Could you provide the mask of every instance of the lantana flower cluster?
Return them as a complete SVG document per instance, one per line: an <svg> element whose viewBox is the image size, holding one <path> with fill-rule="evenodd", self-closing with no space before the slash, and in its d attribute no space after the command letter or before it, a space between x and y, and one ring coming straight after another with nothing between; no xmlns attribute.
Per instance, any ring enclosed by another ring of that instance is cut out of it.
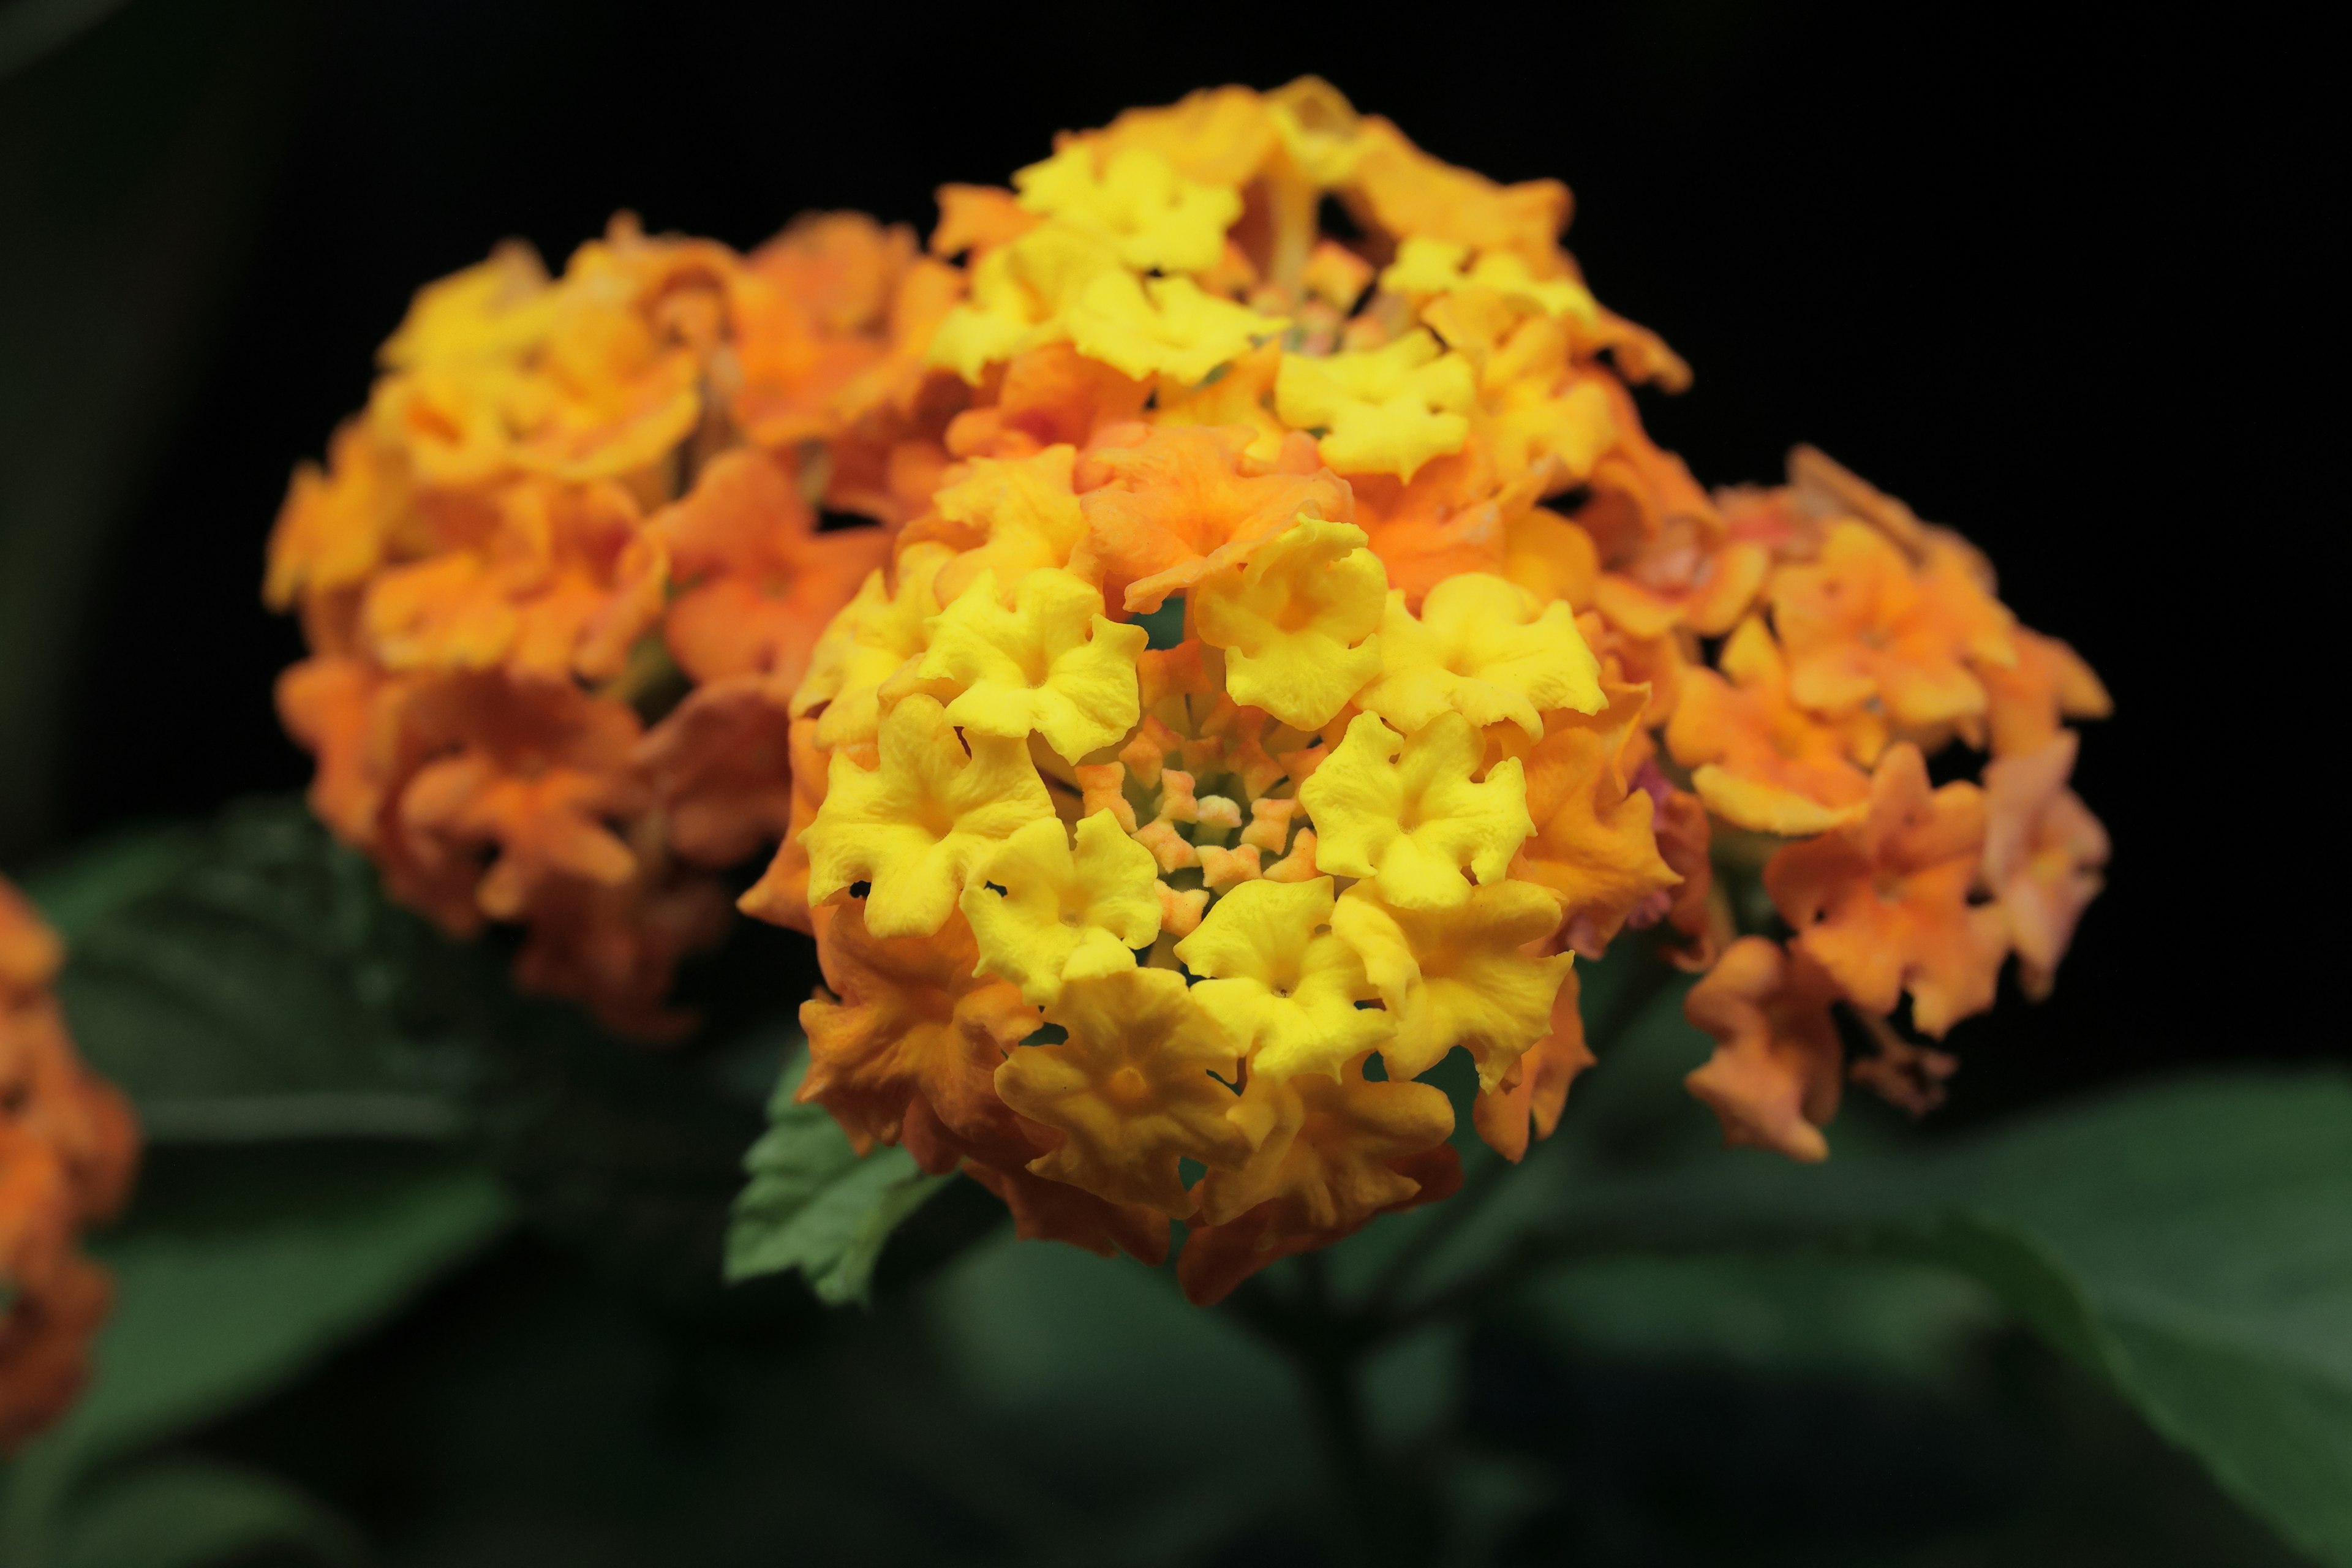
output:
<svg viewBox="0 0 2352 1568"><path fill-rule="evenodd" d="M2107 855L2105 835L2070 789L2077 721L2109 706L2087 665L2006 611L1979 553L1808 448L1780 488L1709 492L1643 432L1630 387L1680 391L1690 373L1656 336L1602 308L1559 243L1570 198L1553 180L1505 185L1441 162L1311 79L1266 94L1229 87L1069 136L1006 187L946 186L928 249L853 216L808 221L749 258L620 226L551 285L513 251L423 294L327 474L299 478L273 554L272 595L302 605L319 656L287 678L288 720L320 752L320 810L444 923L524 920L526 977L643 1021L700 921L657 916L770 838L782 842L740 908L814 934L827 985L802 1009L811 1056L803 1088L862 1148L901 1143L929 1170L963 1169L1004 1198L1023 1232L1158 1261L1186 1226L1178 1272L1195 1300L1457 1184L1453 1101L1427 1076L1458 1049L1475 1071L1475 1131L1510 1160L1553 1128L1587 1051L1574 965L1633 931L1699 979L1687 1011L1719 1044L1690 1082L1733 1139L1811 1160L1849 1076L1914 1107L1931 1102L1952 1061L1930 1042L1988 1005L2011 952L2027 992L2045 991ZM1769 897L1745 936L1717 866ZM1931 783L1927 759L1977 752L1983 782ZM563 554L574 514L612 519L595 551ZM878 526L818 532L811 500Z"/></svg>
<svg viewBox="0 0 2352 1568"><path fill-rule="evenodd" d="M137 1161L138 1128L126 1099L80 1062L49 988L62 957L57 939L14 889L0 879L0 1456L48 1426L69 1405L87 1377L89 1345L111 1302L107 1276L76 1245L82 1228L112 1217L126 1198Z"/></svg>
<svg viewBox="0 0 2352 1568"><path fill-rule="evenodd" d="M320 818L377 863L393 895L463 937L495 921L523 927L516 975L524 987L583 1000L622 1033L665 1038L691 1024L666 1002L680 958L722 936L732 912L720 870L770 852L789 817L787 705L818 632L888 552L879 527L824 528L824 509L900 521L926 501L941 464L936 442L906 439L922 423L923 345L961 288L951 268L918 254L911 234L855 216L810 216L747 257L710 241L649 237L625 214L552 279L520 243L424 289L382 353L368 406L334 434L326 466L298 470L269 546L266 599L299 614L312 655L281 678L278 701L288 729L319 761L310 799Z"/></svg>

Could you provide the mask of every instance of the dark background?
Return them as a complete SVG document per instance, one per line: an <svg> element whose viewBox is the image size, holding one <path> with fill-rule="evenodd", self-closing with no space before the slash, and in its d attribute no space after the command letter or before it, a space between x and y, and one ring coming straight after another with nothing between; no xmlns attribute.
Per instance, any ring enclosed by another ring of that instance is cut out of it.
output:
<svg viewBox="0 0 2352 1568"><path fill-rule="evenodd" d="M2116 835L2117 863L2048 1005L2005 1004L1953 1037L1967 1061L1946 1125L2160 1067L2340 1049L2341 1027L2305 1026L2296 1005L2337 937L2336 811L2315 755L2341 707L2339 665L2319 658L2340 569L2315 475L2326 409L2293 378L2318 353L2315 123L2299 125L2301 40L2260 38L2245 16L1911 19L1819 5L1549 7L1537 24L1498 7L1454 6L1407 31L1374 13L1161 8L1119 22L1111 8L643 5L554 0L74 5L0 5L0 864L14 869L110 826L300 784L308 768L275 726L268 689L299 639L257 604L261 545L289 472L366 394L373 353L416 287L521 234L556 266L616 209L748 247L807 207L856 206L928 229L941 181L1000 182L1067 128L1230 79L1266 87L1314 70L1442 156L1505 179L1559 175L1578 197L1570 242L1607 304L1661 331L1697 368L1689 395L1644 400L1653 428L1709 483L1775 479L1787 446L1807 439L1988 549L2022 619L2074 641L2111 683L2119 716L2087 735L2079 786Z"/></svg>

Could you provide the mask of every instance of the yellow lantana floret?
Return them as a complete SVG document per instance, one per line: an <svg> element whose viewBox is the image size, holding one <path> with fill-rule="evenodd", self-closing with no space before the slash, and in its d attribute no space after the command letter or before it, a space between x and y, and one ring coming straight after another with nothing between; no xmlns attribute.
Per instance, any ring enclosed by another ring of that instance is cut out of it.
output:
<svg viewBox="0 0 2352 1568"><path fill-rule="evenodd" d="M1180 1163L1188 1157L1212 1168L1237 1168L1251 1153L1247 1134L1227 1116L1239 1097L1216 1075L1230 1079L1238 1071L1239 1050L1224 1031L1194 1003L1181 975L1165 969L1137 968L1068 982L1048 1018L1066 1030L1065 1042L1013 1049L994 1073L998 1094L1016 1112L1063 1134L1056 1149L1028 1163L1032 1173L1078 1186L1113 1203L1142 1205L1176 1219L1189 1216L1197 1205L1181 1180Z"/></svg>
<svg viewBox="0 0 2352 1568"><path fill-rule="evenodd" d="M1174 947L1176 957L1200 979L1192 991L1195 999L1248 1053L1252 1072L1286 1079L1305 1072L1337 1078L1344 1063L1386 1040L1393 1026L1386 1012L1355 1006L1372 993L1360 957L1328 930L1334 906L1334 879L1326 876L1297 883L1247 881L1224 893L1195 931Z"/></svg>
<svg viewBox="0 0 2352 1568"><path fill-rule="evenodd" d="M929 935L945 924L970 877L1025 824L1054 817L1051 801L1023 742L970 733L961 742L939 702L919 693L899 700L880 722L877 768L866 770L846 752L835 752L830 762L825 799L802 837L810 862L809 900L815 903L860 880L872 884L865 915L867 930L878 937Z"/></svg>
<svg viewBox="0 0 2352 1568"><path fill-rule="evenodd" d="M1150 946L1160 929L1161 890L1152 853L1128 837L1108 809L1084 817L1076 826L1075 851L1059 818L1045 818L1028 824L1008 838L962 895L961 905L979 943L979 973L993 974L1018 985L1032 1005L1052 1005L1067 981L1134 967L1134 950Z"/></svg>
<svg viewBox="0 0 2352 1568"><path fill-rule="evenodd" d="M942 520L981 531L985 542L957 557L940 575L940 591L953 598L982 570L993 569L1000 582L1020 582L1031 570L1066 565L1085 527L1072 479L1076 451L1067 444L1055 444L1024 458L972 458L960 479L937 490L930 505Z"/></svg>
<svg viewBox="0 0 2352 1568"><path fill-rule="evenodd" d="M999 599L993 572L984 571L929 624L929 647L916 672L922 681L944 683L956 693L946 708L947 721L971 733L1018 740L1034 731L1066 760L1075 761L1127 735L1141 713L1136 663L1149 638L1144 626L1108 620L1098 590L1066 572L1034 571L1021 581L1011 609Z"/></svg>
<svg viewBox="0 0 2352 1568"><path fill-rule="evenodd" d="M1543 735L1542 710L1599 711L1605 704L1599 684L1599 665L1564 602L1541 606L1531 594L1505 579L1486 574L1465 574L1441 582L1428 593L1418 618L1406 610L1402 593L1391 592L1381 627L1382 675L1357 699L1362 706L1411 733L1446 710L1457 711L1478 728L1508 721L1536 740Z"/></svg>
<svg viewBox="0 0 2352 1568"><path fill-rule="evenodd" d="M1444 1093L1433 1085L1365 1079L1362 1061L1353 1061L1333 1079L1310 1076L1278 1081L1254 1071L1241 1103L1231 1114L1252 1136L1257 1147L1240 1170L1211 1173L1202 1184L1202 1219L1222 1225L1265 1202L1278 1201L1305 1229L1324 1232L1349 1229L1412 1197L1420 1185L1392 1167L1391 1160L1433 1148L1453 1131L1453 1110Z"/></svg>
<svg viewBox="0 0 2352 1568"><path fill-rule="evenodd" d="M1366 533L1351 525L1303 516L1296 525L1255 550L1245 563L1222 568L1204 578L1190 595L1194 629L1205 643L1225 649L1226 688L1236 702L1263 709L1283 722L1308 731L1326 725L1381 669L1378 635L1387 588L1386 569L1366 546Z"/></svg>
<svg viewBox="0 0 2352 1568"><path fill-rule="evenodd" d="M1320 357L1284 354L1276 383L1276 412L1292 427L1323 429L1318 451L1339 473L1390 473L1408 480L1427 460L1459 450L1470 433L1466 416L1475 402L1475 378L1466 358L1444 352L1427 330L1417 330L1380 349Z"/></svg>
<svg viewBox="0 0 2352 1568"><path fill-rule="evenodd" d="M968 382L978 384L989 363L1003 361L1024 350L1068 337L1063 317L1097 277L1122 270L1118 256L1100 238L1063 226L1047 225L987 252L972 266L969 298L947 313L924 353L927 364L951 369Z"/></svg>
<svg viewBox="0 0 2352 1568"><path fill-rule="evenodd" d="M791 716L801 718L821 707L815 735L818 745L830 750L872 739L878 729L881 685L927 646L927 624L940 607L932 588L940 567L952 553L940 544L918 544L901 554L896 568L897 588L888 587L882 569L871 573L849 605L837 614L813 648L808 670L790 700Z"/></svg>
<svg viewBox="0 0 2352 1568"><path fill-rule="evenodd" d="M1179 277L1139 279L1124 271L1107 271L1094 278L1063 318L1071 343L1080 353L1138 379L1164 374L1185 385L1195 384L1287 326L1288 318L1263 316L1244 306L1206 293L1189 279Z"/></svg>
<svg viewBox="0 0 2352 1568"><path fill-rule="evenodd" d="M562 300L535 251L519 240L500 244L486 260L419 289L400 327L379 349L379 363L389 371L456 362L518 358L543 343L553 325Z"/></svg>
<svg viewBox="0 0 2352 1568"><path fill-rule="evenodd" d="M1094 147L1075 141L1051 158L1017 172L1013 178L1021 207L1107 242L1123 264L1134 269L1192 273L1213 268L1223 254L1225 232L1242 213L1242 198L1232 189L1202 184L1182 177L1163 156L1135 146L1116 152L1098 169Z"/></svg>
<svg viewBox="0 0 2352 1568"><path fill-rule="evenodd" d="M1470 247L1418 236L1402 241L1394 262L1379 275L1381 288L1418 300L1478 288L1492 291L1515 307L1557 318L1570 317L1589 323L1598 320L1599 307L1589 290L1571 278L1537 279L1524 258L1510 251L1489 250L1469 266Z"/></svg>
<svg viewBox="0 0 2352 1568"><path fill-rule="evenodd" d="M1392 1079L1409 1079L1426 1071L1457 1045L1468 1047L1477 1063L1483 1089L1494 1089L1519 1057L1549 1031L1552 1005L1572 960L1571 955L1531 956L1523 947L1549 936L1559 922L1559 905L1547 890L1528 882L1507 880L1474 889L1466 901L1450 910L1409 910L1388 905L1360 884L1340 898L1332 918L1333 931L1354 950L1397 1023L1395 1037L1381 1051Z"/></svg>
<svg viewBox="0 0 2352 1568"><path fill-rule="evenodd" d="M1509 757L1495 765L1482 782L1472 775L1485 760L1484 736L1462 716L1448 710L1406 740L1372 714L1359 714L1342 741L1298 790L1318 835L1317 863L1328 873L1372 879L1383 900L1401 908L1427 910L1458 907L1471 896L1465 868L1482 884L1501 881L1517 847L1533 833L1520 763Z"/></svg>

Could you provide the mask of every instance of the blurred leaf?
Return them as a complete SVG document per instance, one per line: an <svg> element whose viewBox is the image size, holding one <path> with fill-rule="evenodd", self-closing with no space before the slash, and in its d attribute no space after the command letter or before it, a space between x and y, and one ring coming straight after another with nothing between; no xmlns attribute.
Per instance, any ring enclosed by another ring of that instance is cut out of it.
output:
<svg viewBox="0 0 2352 1568"><path fill-rule="evenodd" d="M1024 1544L1003 1560L1072 1564L1190 1563L1206 1560L1241 1527L1281 1510L1315 1512L1328 1481L1309 1403L1295 1365L1230 1311L1193 1309L1181 1296L1169 1271L1002 1234L940 1273L921 1293L922 1323L969 1431L996 1439L967 1447L1021 1457L989 1481L1019 1507ZM1266 1560L1308 1563L1330 1560L1311 1546Z"/></svg>
<svg viewBox="0 0 2352 1568"><path fill-rule="evenodd" d="M2051 1341L2104 1373L2159 1430L2202 1458L2230 1493L2329 1563L2352 1562L2352 1082L2337 1073L2209 1079L2127 1090L2109 1099L2049 1111L1967 1142L1874 1154L1850 1147L1822 1167L1801 1167L1753 1151L1718 1152L1664 1172L1611 1173L1571 1147L1528 1169L1542 1194L1480 1217L1495 1222L1471 1252L1488 1259L1517 1247L1647 1251L1807 1244L1936 1261L1981 1279ZM1484 1263L1433 1277L1437 1300Z"/></svg>
<svg viewBox="0 0 2352 1568"><path fill-rule="evenodd" d="M47 865L24 879L25 888L41 908L44 916L69 945L128 905L164 889L205 858L209 835L202 826L174 823L126 829L79 846L68 858Z"/></svg>
<svg viewBox="0 0 2352 1568"><path fill-rule="evenodd" d="M726 1272L730 1282L789 1269L799 1270L820 1299L832 1305L869 1300L874 1269L894 1229L953 1177L927 1175L901 1147L880 1147L861 1158L828 1112L821 1105L795 1103L793 1097L808 1068L804 1049L789 1061L768 1108L769 1126L743 1160L749 1181L736 1200L727 1240Z"/></svg>
<svg viewBox="0 0 2352 1568"><path fill-rule="evenodd" d="M0 1560L41 1563L60 1507L79 1479L100 1465L247 1404L299 1374L332 1347L388 1316L422 1287L506 1226L510 1205L483 1173L438 1161L291 1149L210 1157L221 1169L173 1181L139 1212L132 1224L92 1248L115 1279L117 1305L98 1342L94 1383L68 1418L0 1474Z"/></svg>
<svg viewBox="0 0 2352 1568"><path fill-rule="evenodd" d="M351 1526L324 1506L271 1475L205 1458L173 1458L139 1464L89 1489L60 1531L59 1568L204 1568L272 1547L297 1552L309 1560L335 1564L362 1562L365 1549Z"/></svg>
<svg viewBox="0 0 2352 1568"><path fill-rule="evenodd" d="M451 1016L434 1016L419 983L480 960L453 952L415 918L384 903L365 860L336 845L297 800L245 803L204 829L175 827L115 839L28 881L69 943L58 993L83 1056L132 1096L151 1142L226 1142L325 1137L444 1140L466 1126L465 1094L480 1058Z"/></svg>
<svg viewBox="0 0 2352 1568"><path fill-rule="evenodd" d="M1718 1364L1778 1377L1844 1376L1886 1385L1944 1387L1962 1374L1969 1353L1985 1334L2011 1320L1984 1285L1938 1266L1892 1259L1779 1255L1607 1258L1570 1263L1539 1274L1516 1293L1505 1315L1510 1322L1565 1353L1612 1359Z"/></svg>

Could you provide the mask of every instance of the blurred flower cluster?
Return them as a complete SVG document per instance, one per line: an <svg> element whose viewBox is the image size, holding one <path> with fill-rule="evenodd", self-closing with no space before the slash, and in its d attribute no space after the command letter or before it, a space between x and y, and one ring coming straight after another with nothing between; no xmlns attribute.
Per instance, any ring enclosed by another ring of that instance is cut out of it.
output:
<svg viewBox="0 0 2352 1568"><path fill-rule="evenodd" d="M1709 492L1643 433L1630 387L1690 379L1662 341L1598 304L1559 241L1570 199L1557 181L1504 185L1444 163L1312 79L1267 94L1225 88L1069 136L1005 188L946 186L929 248L854 216L807 219L751 256L616 226L551 282L518 249L427 289L383 352L385 374L320 471L299 475L271 550L269 597L300 608L315 652L280 688L288 725L319 753L318 812L449 930L520 921L523 984L586 999L618 1027L658 1034L675 962L723 921L717 871L782 842L741 908L815 935L827 986L802 1010L812 1057L803 1087L862 1147L900 1142L929 1170L964 1169L1005 1199L1024 1232L1158 1260L1184 1220L1181 1276L1195 1300L1458 1183L1452 1101L1423 1077L1460 1047L1476 1068L1475 1131L1511 1160L1553 1127L1587 1051L1573 963L1636 931L1699 980L1687 1008L1720 1047L1690 1081L1734 1139L1815 1159L1844 1080L1924 1107L1953 1065L1930 1041L1990 1003L2010 954L2029 994L2045 990L2107 856L2099 825L2070 791L2077 720L2105 713L2106 694L2067 646L2017 626L1974 549L1805 448L1781 488ZM1989 752L1981 784L1927 772ZM869 524L824 530L817 506Z"/></svg>
<svg viewBox="0 0 2352 1568"><path fill-rule="evenodd" d="M114 1215L127 1195L137 1161L138 1129L125 1097L82 1065L48 988L62 958L57 939L11 886L0 879L0 1456L47 1426L70 1404L87 1374L89 1343L110 1302L107 1277L76 1246L80 1230Z"/></svg>
<svg viewBox="0 0 2352 1568"><path fill-rule="evenodd" d="M856 216L814 216L747 257L709 242L647 237L625 216L552 279L521 245L425 289L380 354L383 370L364 410L334 434L326 468L299 470L269 544L266 598L299 613L312 655L283 676L278 696L287 727L319 760L311 800L322 821L376 861L393 895L463 936L495 920L524 928L516 976L524 987L580 999L622 1033L664 1038L691 1023L665 1004L680 957L724 934L729 898L713 872L766 851L788 816L785 700L803 676L814 636L887 552L879 528L824 529L820 507L898 521L920 505L938 472L931 444L906 438L922 422L922 347L960 287L950 268L918 255L910 234Z"/></svg>

